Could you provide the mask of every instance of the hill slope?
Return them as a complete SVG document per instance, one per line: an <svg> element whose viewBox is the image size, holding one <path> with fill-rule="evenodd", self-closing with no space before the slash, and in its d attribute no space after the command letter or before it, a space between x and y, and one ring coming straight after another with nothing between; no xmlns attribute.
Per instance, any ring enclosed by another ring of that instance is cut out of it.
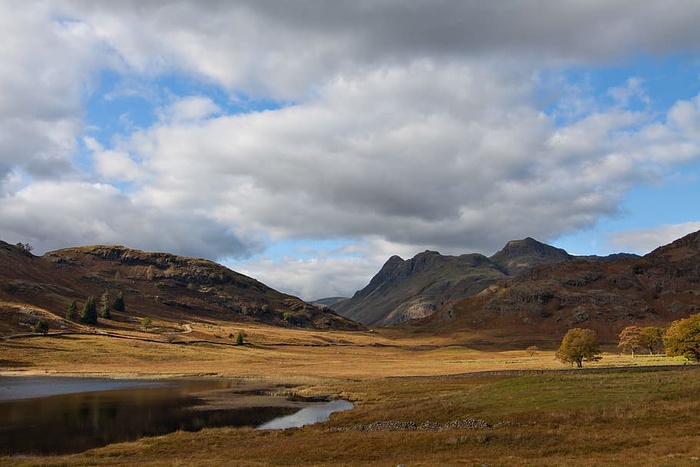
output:
<svg viewBox="0 0 700 467"><path fill-rule="evenodd" d="M614 342L620 330L627 325L665 325L672 321L700 311L700 232L696 232L656 250L641 258L624 257L614 261L596 261L582 259L536 266L507 281L492 285L475 296L466 297L446 305L418 326L422 332L445 334L467 329L497 329L506 334L511 333L514 339L532 340L539 336L561 336L571 327L583 327L595 329L603 340Z"/></svg>
<svg viewBox="0 0 700 467"><path fill-rule="evenodd" d="M99 299L106 290L114 298L121 291L127 304L127 313L116 318L124 320L135 317L164 318L173 321L207 317L236 322L259 322L273 325L323 329L357 329L358 325L328 310L308 304L298 298L278 292L251 278L230 270L214 262L164 253L152 253L129 249L121 246L92 246L59 250L37 257L18 247L0 241L0 319L0 333L16 332L19 316L9 318L11 310L24 310L41 309L53 314L58 325L70 328L79 325L62 319L71 301L76 300L80 307L89 295Z"/></svg>
<svg viewBox="0 0 700 467"><path fill-rule="evenodd" d="M366 325L389 326L413 319L429 316L447 302L478 293L494 283L503 281L534 265L568 261L575 258L562 250L542 243L530 238L510 242L500 251L489 258L480 254L468 254L457 256L445 256L433 251L426 251L407 261L397 256L391 257L365 288L359 291L351 298L331 305L339 314Z"/></svg>

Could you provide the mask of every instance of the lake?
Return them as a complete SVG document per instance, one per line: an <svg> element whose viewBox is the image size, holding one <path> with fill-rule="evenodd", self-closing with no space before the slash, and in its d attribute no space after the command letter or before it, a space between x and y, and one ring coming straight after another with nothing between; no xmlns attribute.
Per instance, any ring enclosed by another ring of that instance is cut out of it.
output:
<svg viewBox="0 0 700 467"><path fill-rule="evenodd" d="M103 378L13 377L0 377L0 454L9 455L37 454L48 455L80 452L94 447L173 432L178 430L197 431L205 427L240 426L265 427L265 423L287 416L303 412L294 424L288 420L263 429L281 429L325 420L332 411L348 409L347 405L339 406L338 401L316 404L285 402L283 398L261 395L266 391L252 390L243 382L223 379L199 380L115 380Z"/></svg>

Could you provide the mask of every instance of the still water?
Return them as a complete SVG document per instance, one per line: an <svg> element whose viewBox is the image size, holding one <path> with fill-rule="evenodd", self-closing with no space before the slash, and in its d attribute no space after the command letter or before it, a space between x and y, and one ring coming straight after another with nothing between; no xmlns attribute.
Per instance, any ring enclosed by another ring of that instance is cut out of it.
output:
<svg viewBox="0 0 700 467"><path fill-rule="evenodd" d="M259 426L258 429L264 429L277 430L303 426L316 423L327 421L332 413L353 409L354 405L350 402L343 400L335 400L322 404L304 408L293 414L274 419Z"/></svg>
<svg viewBox="0 0 700 467"><path fill-rule="evenodd" d="M0 377L0 455L41 454L47 455L80 452L94 447L182 430L196 431L206 427L235 426L259 426L273 419L297 412L299 408L281 407L208 408L197 395L203 392L236 388L240 384L231 380L165 381L123 380L41 377L33 378Z"/></svg>

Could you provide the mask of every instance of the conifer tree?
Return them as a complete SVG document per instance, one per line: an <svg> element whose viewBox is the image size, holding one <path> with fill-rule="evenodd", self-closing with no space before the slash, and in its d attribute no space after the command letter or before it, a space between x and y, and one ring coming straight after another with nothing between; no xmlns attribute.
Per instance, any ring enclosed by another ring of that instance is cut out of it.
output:
<svg viewBox="0 0 700 467"><path fill-rule="evenodd" d="M112 303L112 307L115 311L124 312L125 310L125 305L123 295L124 294L120 291L117 296L113 304Z"/></svg>
<svg viewBox="0 0 700 467"><path fill-rule="evenodd" d="M66 313L66 319L73 321L74 321L78 318L78 314L77 303L74 299L70 305Z"/></svg>
<svg viewBox="0 0 700 467"><path fill-rule="evenodd" d="M80 322L84 324L95 325L98 323L98 319L97 306L94 297L90 296L87 300L81 312Z"/></svg>
<svg viewBox="0 0 700 467"><path fill-rule="evenodd" d="M100 315L101 317L107 319L111 319L111 316L109 300L109 292L105 291L102 296L101 298Z"/></svg>

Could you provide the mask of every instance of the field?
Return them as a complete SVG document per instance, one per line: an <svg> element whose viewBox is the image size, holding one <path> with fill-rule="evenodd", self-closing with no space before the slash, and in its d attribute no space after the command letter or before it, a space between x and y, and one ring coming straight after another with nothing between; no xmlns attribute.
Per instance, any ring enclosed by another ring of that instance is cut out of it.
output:
<svg viewBox="0 0 700 467"><path fill-rule="evenodd" d="M554 350L477 350L461 344L476 336L421 337L398 330L370 332L320 332L245 325L246 345L233 345L238 328L225 323L203 322L189 325L175 338L134 330L119 337L87 333L15 338L0 341L0 370L5 374L49 374L104 375L113 377L182 376L229 377L294 385L298 394L342 397L353 401L356 409L335 414L328 423L283 431L256 431L251 429L217 428L193 433L183 432L105 447L70 456L34 458L0 458L1 465L235 465L246 466L283 465L383 466L486 465L700 465L700 366L660 356L620 356L614 347L606 348L602 360L577 371L554 360ZM503 341L501 349L511 348Z"/></svg>

